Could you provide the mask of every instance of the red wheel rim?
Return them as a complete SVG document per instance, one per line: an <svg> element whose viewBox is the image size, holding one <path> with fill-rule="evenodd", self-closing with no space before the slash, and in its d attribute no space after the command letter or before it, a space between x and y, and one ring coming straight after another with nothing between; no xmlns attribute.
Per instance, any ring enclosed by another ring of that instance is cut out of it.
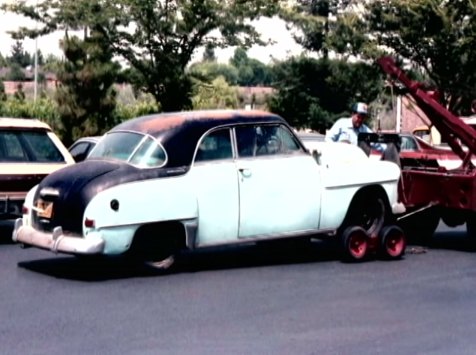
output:
<svg viewBox="0 0 476 355"><path fill-rule="evenodd" d="M386 238L385 247L387 254L392 257L396 257L400 256L405 246L404 236L400 233L392 233L394 234L390 235Z"/></svg>
<svg viewBox="0 0 476 355"><path fill-rule="evenodd" d="M361 233L354 233L350 236L349 241L349 251L352 256L356 259L360 259L364 257L366 253L368 244L367 237L365 234Z"/></svg>

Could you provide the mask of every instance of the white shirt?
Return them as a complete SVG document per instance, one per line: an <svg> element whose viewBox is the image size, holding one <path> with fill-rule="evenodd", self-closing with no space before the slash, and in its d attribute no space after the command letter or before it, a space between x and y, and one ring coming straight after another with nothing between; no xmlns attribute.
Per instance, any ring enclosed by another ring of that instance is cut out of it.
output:
<svg viewBox="0 0 476 355"><path fill-rule="evenodd" d="M358 137L359 133L371 133L373 132L369 127L364 124L357 128L353 127L352 118L342 118L337 120L331 128L326 134L325 141L342 142L347 142L358 146Z"/></svg>

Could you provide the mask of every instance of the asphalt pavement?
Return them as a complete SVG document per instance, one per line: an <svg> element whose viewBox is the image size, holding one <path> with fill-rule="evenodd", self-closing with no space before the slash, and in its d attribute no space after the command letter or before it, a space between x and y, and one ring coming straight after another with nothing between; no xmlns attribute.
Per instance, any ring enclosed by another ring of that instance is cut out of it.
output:
<svg viewBox="0 0 476 355"><path fill-rule="evenodd" d="M312 354L476 354L476 260L475 243L467 238L463 228L450 229L441 224L431 244L426 246L409 245L405 257L398 261L372 260L356 264L340 262L338 251L332 243L315 241L305 250L273 245L244 246L236 248L219 248L182 255L175 270L167 274L159 274L141 266L131 266L118 260L88 261L35 249L23 249L9 241L9 233L0 228L0 275L2 294L0 310L0 354Z"/></svg>

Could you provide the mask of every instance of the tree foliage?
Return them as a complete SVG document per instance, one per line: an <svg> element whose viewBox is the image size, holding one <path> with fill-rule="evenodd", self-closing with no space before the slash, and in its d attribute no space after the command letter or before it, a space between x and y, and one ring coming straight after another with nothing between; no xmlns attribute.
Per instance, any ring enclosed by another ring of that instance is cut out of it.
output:
<svg viewBox="0 0 476 355"><path fill-rule="evenodd" d="M192 64L188 70L191 76L199 80L199 81L211 83L214 80L219 77L223 77L229 85L237 85L238 81L238 69L232 65L228 64L214 62L204 61Z"/></svg>
<svg viewBox="0 0 476 355"><path fill-rule="evenodd" d="M230 86L223 77L220 76L213 80L211 84L201 83L199 84L195 95L192 100L194 109L215 109L219 108L224 109L238 108L238 96L236 88Z"/></svg>
<svg viewBox="0 0 476 355"><path fill-rule="evenodd" d="M230 60L229 63L236 68L238 73L237 84L241 86L269 86L273 80L273 72L271 67L266 65L258 60L253 58L249 58L246 49L239 46L235 51L233 56Z"/></svg>
<svg viewBox="0 0 476 355"><path fill-rule="evenodd" d="M115 92L112 86L115 81L119 67L117 63L112 61L112 53L105 44L102 33L93 30L90 34L86 34L84 41L75 36L66 36L62 42L62 46L66 59L63 63L58 73L60 84L55 93L61 120L60 132L66 144L70 144L78 138L84 135L100 135L116 123L112 120L115 104Z"/></svg>
<svg viewBox="0 0 476 355"><path fill-rule="evenodd" d="M202 59L203 62L216 62L217 59L215 54L214 45L211 43L207 43L205 47Z"/></svg>
<svg viewBox="0 0 476 355"><path fill-rule="evenodd" d="M382 80L381 75L375 67L364 63L350 63L341 60L317 59L303 57L291 59L276 66L276 80L275 85L277 92L270 100L268 104L271 110L284 116L291 125L300 128L311 128L318 131L324 132L336 119L345 115L349 115L352 104L357 101L371 102L377 97L381 89Z"/></svg>
<svg viewBox="0 0 476 355"><path fill-rule="evenodd" d="M471 103L476 96L476 40L476 7L473 1L421 0L417 1L403 0L390 0L385 2L374 2L369 5L367 19L368 29L378 45L383 45L402 58L406 59L424 70L442 94L443 102L455 113L466 114L470 112Z"/></svg>
<svg viewBox="0 0 476 355"><path fill-rule="evenodd" d="M38 6L38 12L24 1L4 6L7 10L22 14L39 21L42 25L38 31L22 28L15 35L20 36L33 36L67 28L76 29L83 26L94 27L104 35L104 41L113 49L114 54L122 57L136 70L138 83L148 92L153 95L164 111L178 110L191 107L192 83L185 70L195 50L210 43L220 47L241 45L248 46L254 43L260 43L259 35L249 21L264 15L272 15L277 11L280 0L254 0L250 1L232 0L228 1L216 0L118 0L113 2L96 0L44 0Z"/></svg>
<svg viewBox="0 0 476 355"><path fill-rule="evenodd" d="M327 56L330 49L329 38L336 29L337 22L335 20L350 7L354 5L360 1L344 0L295 0L291 6L283 8L280 14L282 18L288 22L290 28L293 29L293 35L296 42L306 49L324 56Z"/></svg>
<svg viewBox="0 0 476 355"><path fill-rule="evenodd" d="M11 64L15 64L22 68L26 68L28 66L32 64L32 58L28 52L24 50L22 41L18 40L12 45L11 50L11 54L8 58L7 56L7 61Z"/></svg>

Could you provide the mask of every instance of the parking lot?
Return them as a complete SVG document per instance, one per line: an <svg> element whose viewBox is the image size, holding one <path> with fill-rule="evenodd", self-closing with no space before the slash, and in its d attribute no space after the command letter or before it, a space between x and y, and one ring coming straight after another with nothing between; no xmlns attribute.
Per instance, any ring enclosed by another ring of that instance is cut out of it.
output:
<svg viewBox="0 0 476 355"><path fill-rule="evenodd" d="M316 242L305 252L288 248L264 245L205 251L181 256L175 271L167 275L160 275L140 267L131 267L115 260L108 262L91 262L34 249L23 249L9 242L8 228L1 228L0 265L2 296L0 335L2 353L11 354L338 354L473 354L476 347L476 300L474 287L476 276L476 256L473 245L467 240L463 229L449 229L441 225L433 241L428 247L409 245L404 260L388 262L378 260L355 264L341 263L333 244Z"/></svg>

